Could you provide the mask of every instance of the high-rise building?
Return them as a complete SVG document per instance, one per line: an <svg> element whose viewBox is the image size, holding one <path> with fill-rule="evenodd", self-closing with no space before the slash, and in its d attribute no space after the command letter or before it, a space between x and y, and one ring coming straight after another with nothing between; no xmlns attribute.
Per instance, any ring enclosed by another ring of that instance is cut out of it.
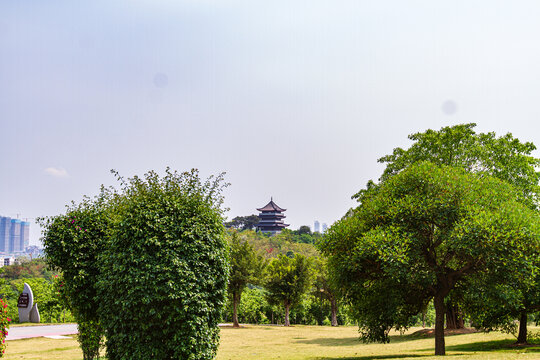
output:
<svg viewBox="0 0 540 360"><path fill-rule="evenodd" d="M326 233L327 229L327 225L328 224L324 223L322 225L322 233Z"/></svg>
<svg viewBox="0 0 540 360"><path fill-rule="evenodd" d="M9 251L9 247L11 218L7 217L1 217L0 215L0 252L8 253Z"/></svg>
<svg viewBox="0 0 540 360"><path fill-rule="evenodd" d="M18 219L12 219L8 217L0 217L0 252L8 254L23 252L29 245L29 232L30 222L24 222Z"/></svg>
<svg viewBox="0 0 540 360"><path fill-rule="evenodd" d="M21 236L21 220L17 219L12 219L11 222L10 234L9 247L9 251L10 253L19 252L21 251L20 240Z"/></svg>
<svg viewBox="0 0 540 360"><path fill-rule="evenodd" d="M320 232L320 225L319 221L315 220L314 223L314 232Z"/></svg>
<svg viewBox="0 0 540 360"><path fill-rule="evenodd" d="M22 223L21 221L21 230L20 239L21 251L24 251L28 246L29 248L29 231L30 223L28 222L23 221Z"/></svg>

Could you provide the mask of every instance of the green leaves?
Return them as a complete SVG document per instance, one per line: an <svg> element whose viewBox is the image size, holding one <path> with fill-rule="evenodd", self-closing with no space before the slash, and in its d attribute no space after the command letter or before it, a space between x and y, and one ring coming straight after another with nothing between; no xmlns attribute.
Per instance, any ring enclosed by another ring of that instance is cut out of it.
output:
<svg viewBox="0 0 540 360"><path fill-rule="evenodd" d="M219 339L217 324L224 301L228 274L228 262L223 224L222 207L223 174L201 181L197 171L178 173L167 170L165 176L161 177L151 171L142 178L125 179L116 174L122 185L122 190L106 189L95 199L86 199L80 204L73 204L64 215L42 220L46 229L44 241L48 262L63 271L67 290L66 295L77 316L83 332L80 342L85 352L85 359L94 357L101 341L97 333L105 332L107 340L107 355L109 359L212 359L215 355Z"/></svg>
<svg viewBox="0 0 540 360"><path fill-rule="evenodd" d="M444 296L457 284L473 274L496 270L522 274L524 268L531 272L535 266L531 260L539 245L540 221L537 214L518 201L519 191L503 181L481 174L472 174L463 169L420 162L410 166L362 194L362 203L332 227L321 245L321 249L328 258L346 299L352 303L365 340L386 341L389 328L407 326L412 315L417 314L430 299L438 294Z"/></svg>
<svg viewBox="0 0 540 360"><path fill-rule="evenodd" d="M308 289L311 284L311 267L310 260L302 255L296 254L291 258L280 254L277 258L271 261L266 270L266 276L265 287L267 291L267 298L269 303L277 305L287 304L293 306L299 302Z"/></svg>

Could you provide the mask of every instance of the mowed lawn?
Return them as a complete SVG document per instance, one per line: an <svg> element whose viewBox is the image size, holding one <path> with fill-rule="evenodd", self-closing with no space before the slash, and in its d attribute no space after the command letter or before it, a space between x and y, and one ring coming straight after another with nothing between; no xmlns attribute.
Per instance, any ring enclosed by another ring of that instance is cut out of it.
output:
<svg viewBox="0 0 540 360"><path fill-rule="evenodd" d="M294 326L289 328L274 326L246 326L239 329L224 327L221 331L222 339L217 358L218 360L249 359L265 360L270 359L323 359L327 360L340 359L358 360L377 359L442 359L433 355L434 339L413 336L409 335L417 329L412 329L405 335L393 334L390 344L364 344L358 340L358 332L356 327L342 327ZM540 345L524 348L516 348L509 346L516 340L511 336L497 332L487 334L481 333L446 336L447 352L446 359L540 359ZM41 338L33 339L9 341L5 359L45 359L78 360L83 358L75 338L57 340ZM532 331L540 331L538 327Z"/></svg>

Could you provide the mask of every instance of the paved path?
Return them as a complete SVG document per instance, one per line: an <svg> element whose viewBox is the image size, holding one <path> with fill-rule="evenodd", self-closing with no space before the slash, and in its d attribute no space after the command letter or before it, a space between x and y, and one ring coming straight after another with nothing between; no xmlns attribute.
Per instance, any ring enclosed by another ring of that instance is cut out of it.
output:
<svg viewBox="0 0 540 360"><path fill-rule="evenodd" d="M15 327L11 327L8 331L8 335L5 340L17 340L21 339L47 336L70 335L78 333L76 324L59 324L57 325L39 325L33 326ZM231 324L219 324L220 327L225 326L232 326L232 322Z"/></svg>
<svg viewBox="0 0 540 360"><path fill-rule="evenodd" d="M77 324L59 324L57 325L27 326L21 327L13 327L9 328L8 333L6 340L14 340L37 337L48 336L66 335L77 334Z"/></svg>

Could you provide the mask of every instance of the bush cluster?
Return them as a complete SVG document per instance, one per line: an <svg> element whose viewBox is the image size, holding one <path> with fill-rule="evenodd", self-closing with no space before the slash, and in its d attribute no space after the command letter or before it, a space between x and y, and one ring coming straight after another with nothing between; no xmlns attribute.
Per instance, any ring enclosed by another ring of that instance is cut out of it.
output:
<svg viewBox="0 0 540 360"><path fill-rule="evenodd" d="M108 360L133 359L213 359L219 343L218 322L225 299L228 271L228 263L222 213L222 175L201 182L197 171L178 173L167 170L164 178L151 171L142 178L136 177L126 180L118 176L122 186L121 190L105 189L94 199L86 198L79 204L73 204L65 214L41 220L45 228L44 244L48 262L63 272L64 286L62 291L79 324L79 339L85 359L97 359L105 335Z"/></svg>

